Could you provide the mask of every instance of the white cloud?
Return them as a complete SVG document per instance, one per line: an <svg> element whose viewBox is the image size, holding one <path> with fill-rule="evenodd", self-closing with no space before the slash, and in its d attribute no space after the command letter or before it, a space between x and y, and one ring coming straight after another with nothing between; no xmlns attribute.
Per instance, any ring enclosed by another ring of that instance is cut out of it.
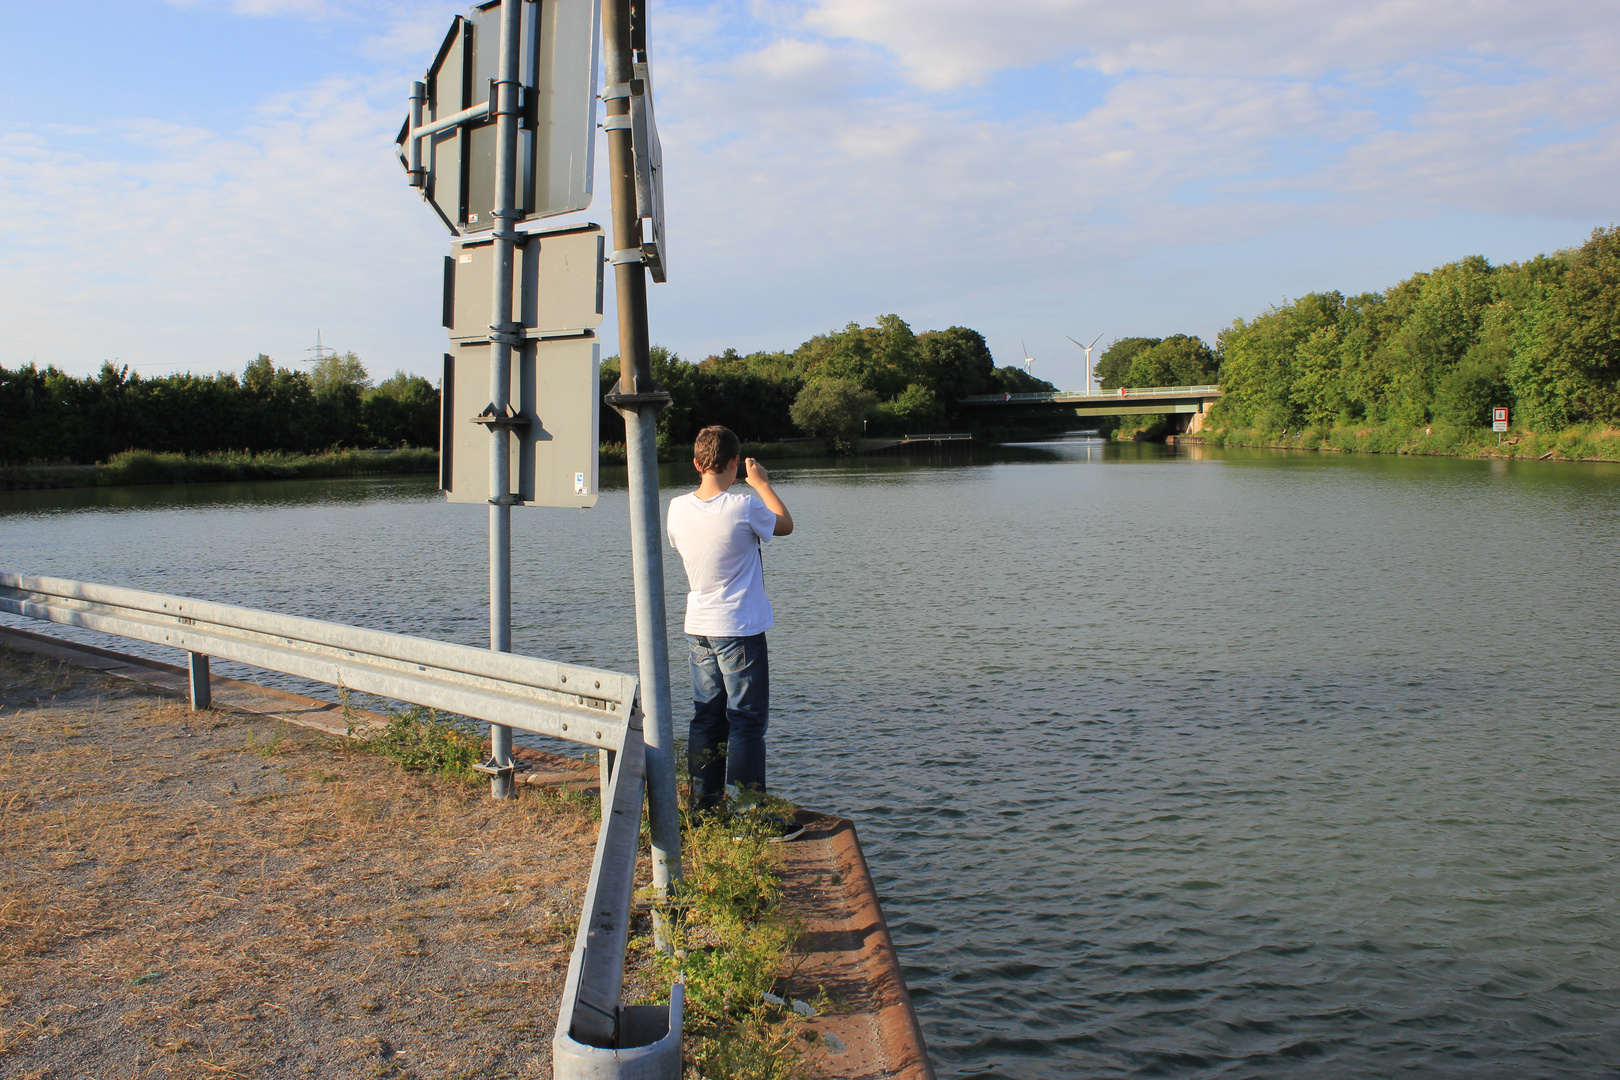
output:
<svg viewBox="0 0 1620 1080"><path fill-rule="evenodd" d="M400 365L430 368L439 343L432 312L437 276L422 247L436 245L431 218L404 184L387 142L396 111L368 103L368 86L332 81L267 103L254 127L229 135L152 120L87 131L36 127L10 131L0 152L0 189L15 212L5 218L1 261L9 287L0 298L0 317L11 329L3 344L7 366L34 360L81 372L115 356L139 369L239 367L261 349L291 362L321 324L330 343L354 348L381 371Z"/></svg>
<svg viewBox="0 0 1620 1080"><path fill-rule="evenodd" d="M1109 74L1142 71L1181 75L1242 74L1249 77L1316 77L1330 72L1374 70L1442 51L1462 57L1500 55L1528 57L1547 51L1562 52L1577 40L1604 37L1613 45L1614 15L1588 4L1526 4L1511 0L1413 0L1328 4L1305 0L1235 0L1215 5L1202 0L1166 0L1128 4L1091 0L1008 0L992 5L969 0L814 0L803 13L804 24L826 35L875 44L887 50L918 85L935 90L977 83L999 70L1072 59Z"/></svg>

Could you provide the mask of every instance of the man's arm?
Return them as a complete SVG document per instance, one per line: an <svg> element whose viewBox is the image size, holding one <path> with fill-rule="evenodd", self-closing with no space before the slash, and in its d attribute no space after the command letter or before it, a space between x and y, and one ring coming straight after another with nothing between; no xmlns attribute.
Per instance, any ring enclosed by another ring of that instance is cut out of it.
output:
<svg viewBox="0 0 1620 1080"><path fill-rule="evenodd" d="M762 465L754 458L747 458L746 463L746 474L744 481L756 491L766 507L774 513L777 518L773 536L785 536L792 533L794 526L792 517L785 505L771 486L768 473Z"/></svg>

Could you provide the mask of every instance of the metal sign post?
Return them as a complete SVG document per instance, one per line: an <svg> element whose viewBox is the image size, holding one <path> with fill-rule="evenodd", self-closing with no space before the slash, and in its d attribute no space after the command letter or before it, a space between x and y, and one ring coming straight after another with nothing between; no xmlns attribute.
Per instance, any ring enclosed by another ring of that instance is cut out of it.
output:
<svg viewBox="0 0 1620 1080"><path fill-rule="evenodd" d="M606 119L612 211L612 236L620 351L620 378L617 391L606 399L625 417L639 664L644 700L648 792L654 885L661 895L681 875L660 515L657 473L657 413L671 397L652 380L645 275L650 264L663 280L661 168L654 170L656 141L650 106L634 107L633 99L651 97L647 74L645 0L605 0L603 15ZM643 217L654 218L653 244L643 244ZM638 173L648 181L638 186Z"/></svg>
<svg viewBox="0 0 1620 1080"><path fill-rule="evenodd" d="M603 307L604 236L596 224L519 232L517 222L585 209L591 201L599 33L597 0L489 0L454 20L423 81L412 85L409 115L398 137L400 164L456 240L445 268L444 322L452 343L442 384L441 486L450 502L487 502L489 517L490 640L493 651L510 651L510 515L512 505L591 506L597 501L599 328ZM655 886L662 892L681 874L657 482L656 415L670 397L651 381L644 267L664 281L662 166L652 109L642 1L611 3L607 16L607 130L613 186L613 240L622 363L620 391L608 400L627 416L632 552ZM512 791L511 731L492 724L492 795L506 798Z"/></svg>
<svg viewBox="0 0 1620 1080"><path fill-rule="evenodd" d="M490 327L490 403L481 418L490 431L489 484L489 565L491 650L510 652L511 624L510 529L511 496L509 442L514 427L528 427L528 421L512 411L510 404L512 344L521 344L520 328L511 321L516 208L515 204L518 95L517 68L520 39L521 0L501 0L499 41L499 74L490 96L490 106L496 117L494 236L494 265ZM513 793L512 731L506 725L491 725L491 796L508 799Z"/></svg>
<svg viewBox="0 0 1620 1080"><path fill-rule="evenodd" d="M1508 430L1509 420L1509 408L1500 407L1493 407L1493 431L1498 434L1498 447L1502 440L1501 435Z"/></svg>

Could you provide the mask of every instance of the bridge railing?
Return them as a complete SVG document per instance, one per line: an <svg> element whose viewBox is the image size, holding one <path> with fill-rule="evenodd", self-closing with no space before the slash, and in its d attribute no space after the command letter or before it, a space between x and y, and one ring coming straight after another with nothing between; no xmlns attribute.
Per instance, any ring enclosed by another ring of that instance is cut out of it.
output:
<svg viewBox="0 0 1620 1080"><path fill-rule="evenodd" d="M615 672L264 611L92 583L0 572L0 611L178 649L188 653L193 708L209 706L211 656L583 744L605 752L612 765L603 790L602 822L552 1045L555 1075L560 1078L630 1076L676 1080L680 1074L683 987L672 986L670 1005L624 1007L620 1002L645 780L639 683L635 677Z"/></svg>
<svg viewBox="0 0 1620 1080"><path fill-rule="evenodd" d="M1051 402L1076 400L1099 401L1112 399L1138 397L1162 397L1176 395L1218 397L1221 392L1218 384L1154 387L1124 387L1093 393L1077 391L1065 391L1034 393L975 395L960 399L962 404L991 403L1012 403Z"/></svg>

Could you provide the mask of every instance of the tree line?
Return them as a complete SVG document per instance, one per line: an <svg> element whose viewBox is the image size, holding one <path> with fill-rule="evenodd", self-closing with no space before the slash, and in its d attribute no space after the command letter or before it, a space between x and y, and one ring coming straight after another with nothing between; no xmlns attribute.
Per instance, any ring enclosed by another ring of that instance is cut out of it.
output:
<svg viewBox="0 0 1620 1080"><path fill-rule="evenodd" d="M693 363L662 347L652 349L653 378L672 395L672 403L659 414L659 443L667 449L691 444L701 426L724 424L746 442L769 442L796 436L824 438L847 449L858 437L932 433L969 426L960 399L987 393L1053 391L1056 387L1013 366L997 368L981 333L963 326L917 333L899 315L881 315L873 327L851 322L842 329L814 336L791 351L740 353L731 348ZM623 442L623 418L604 406L601 423L603 441ZM602 366L602 392L611 391L619 376L618 357L610 357Z"/></svg>
<svg viewBox="0 0 1620 1080"><path fill-rule="evenodd" d="M426 379L401 372L375 386L359 357L352 352L323 358L308 371L278 367L262 353L239 376L225 371L211 375L178 374L147 378L105 362L98 375L76 378L52 366L40 369L31 364L11 371L0 366L0 461L9 464L106 461L119 452L132 449L193 455L231 450L310 453L338 448L437 447L439 426L439 392Z"/></svg>
<svg viewBox="0 0 1620 1080"><path fill-rule="evenodd" d="M1471 428L1490 424L1492 406L1509 406L1514 426L1547 433L1579 425L1620 423L1620 228L1595 229L1581 247L1495 267L1477 255L1411 276L1384 291L1346 296L1337 291L1312 293L1246 321L1241 318L1219 336L1218 359L1223 396L1211 416L1211 423L1273 431L1297 425L1395 424L1419 427L1438 422Z"/></svg>
<svg viewBox="0 0 1620 1080"><path fill-rule="evenodd" d="M1275 431L1298 425L1398 424L1484 426L1494 405L1510 406L1516 426L1551 432L1578 424L1620 424L1620 229L1610 225L1577 248L1495 267L1478 255L1411 276L1382 292L1310 294L1229 326L1212 346L1192 335L1117 338L1097 360L1103 388L1221 383L1223 394L1210 423ZM400 372L376 386L353 352L324 358L308 372L279 367L262 353L242 372L145 378L105 363L97 376L76 379L53 367L0 368L0 463L95 462L127 449L196 454L226 450L316 452L330 448L437 447L439 391L424 378ZM961 325L918 334L893 314L812 337L792 350L741 354L731 348L693 363L664 348L653 349L654 377L673 397L659 417L660 443L674 453L708 423L725 423L749 443L812 435L848 447L857 438L971 429L976 423L960 402L972 395L1057 389L1013 366L996 367L982 335ZM623 442L623 419L604 405L601 416L603 442ZM617 357L601 369L604 394L618 378Z"/></svg>
<svg viewBox="0 0 1620 1080"><path fill-rule="evenodd" d="M227 450L313 452L331 449L438 445L440 391L425 379L402 372L375 386L358 356L351 352L322 359L308 371L279 367L262 353L240 373L144 377L105 363L98 375L78 379L52 367L0 368L0 463L96 462L128 449L198 454ZM856 323L812 338L790 351L741 354L731 348L694 363L663 347L653 348L654 377L673 397L659 417L660 443L667 449L689 445L701 427L716 422L730 427L748 442L771 442L798 436L825 438L847 449L857 437L927 433L968 426L959 399L979 393L1050 391L1056 387L1014 367L996 367L982 335L963 326L917 334L897 315L885 315L866 328ZM601 415L603 442L623 442L623 419L604 404ZM618 378L618 357L609 357L602 366L602 391L609 392Z"/></svg>

